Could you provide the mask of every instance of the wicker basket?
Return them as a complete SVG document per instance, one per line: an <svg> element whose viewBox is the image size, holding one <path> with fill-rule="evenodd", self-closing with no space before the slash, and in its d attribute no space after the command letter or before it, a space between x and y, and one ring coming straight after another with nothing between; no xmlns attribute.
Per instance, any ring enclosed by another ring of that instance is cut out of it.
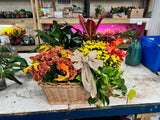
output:
<svg viewBox="0 0 160 120"><path fill-rule="evenodd" d="M89 99L90 95L85 89L84 91L84 88L79 85L78 85L75 83L60 83L56 84L52 83L45 83L41 82L40 81L39 86L41 86L48 100L48 101L51 105L66 104L84 104L88 102L88 97Z"/></svg>

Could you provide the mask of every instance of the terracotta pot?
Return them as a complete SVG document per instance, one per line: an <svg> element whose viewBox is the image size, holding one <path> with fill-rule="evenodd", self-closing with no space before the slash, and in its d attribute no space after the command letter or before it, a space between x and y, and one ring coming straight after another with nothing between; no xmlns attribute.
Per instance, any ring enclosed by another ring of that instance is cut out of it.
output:
<svg viewBox="0 0 160 120"><path fill-rule="evenodd" d="M22 18L25 16L22 14L19 16Z"/></svg>
<svg viewBox="0 0 160 120"><path fill-rule="evenodd" d="M6 18L10 18L10 15L8 14L7 13Z"/></svg>
<svg viewBox="0 0 160 120"><path fill-rule="evenodd" d="M17 14L14 16L17 18L19 18L19 15Z"/></svg>
<svg viewBox="0 0 160 120"><path fill-rule="evenodd" d="M5 78L1 78L0 76L0 90L2 90L6 88L7 87L6 83Z"/></svg>

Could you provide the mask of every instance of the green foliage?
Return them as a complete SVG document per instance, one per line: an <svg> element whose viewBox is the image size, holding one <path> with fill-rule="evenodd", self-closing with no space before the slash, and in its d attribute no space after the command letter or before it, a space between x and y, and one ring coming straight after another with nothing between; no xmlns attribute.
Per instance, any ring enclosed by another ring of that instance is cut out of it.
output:
<svg viewBox="0 0 160 120"><path fill-rule="evenodd" d="M58 71L56 64L53 65L49 67L52 69L50 71L46 71L48 72L43 76L43 82L49 82L56 83L56 81L52 79L54 79L58 77L58 73L57 75ZM53 73L54 73L54 74L53 75Z"/></svg>
<svg viewBox="0 0 160 120"><path fill-rule="evenodd" d="M2 74L3 70L3 68L0 64L0 74Z"/></svg>
<svg viewBox="0 0 160 120"><path fill-rule="evenodd" d="M13 55L14 53L14 48L10 46L12 45L9 44L3 44L5 45L1 45L0 48L0 56L2 53L9 52L10 52L10 55Z"/></svg>
<svg viewBox="0 0 160 120"><path fill-rule="evenodd" d="M73 26L67 23L63 24L61 24L61 25L56 22L58 21L53 21L54 28L53 26L52 28L52 24L48 30L40 31L42 30L35 30L38 34L35 36L39 36L42 41L46 44L48 44L52 46L62 46L66 49L72 49L76 47L80 47L82 43L82 37L77 33L79 32L73 33L71 29L72 27L73 29Z"/></svg>
<svg viewBox="0 0 160 120"><path fill-rule="evenodd" d="M50 82L55 83L60 82L53 79L58 78L58 74L61 75L63 75L64 77L64 75L61 71L57 69L57 64L53 64L55 65L50 66L51 70L46 72L47 73L43 76L43 80L41 81L46 82ZM53 75L53 73L54 73L54 74ZM62 82L63 82L63 81L62 80Z"/></svg>
<svg viewBox="0 0 160 120"><path fill-rule="evenodd" d="M131 40L135 40L140 34L139 28L137 27L135 27L131 25L130 25L126 27L127 31L122 33L121 36L123 38L127 38Z"/></svg>
<svg viewBox="0 0 160 120"><path fill-rule="evenodd" d="M136 91L133 89L131 89L128 94L128 97L131 102L132 100L135 96L136 95Z"/></svg>
<svg viewBox="0 0 160 120"><path fill-rule="evenodd" d="M105 107L106 103L108 106L110 103L109 97L111 97L109 96L116 97L121 96L118 94L114 94L113 90L120 90L121 92L124 97L127 92L127 87L125 86L125 82L123 78L122 79L123 71L119 71L118 69L110 67L111 66L105 66L107 67L100 68L96 71L92 70L92 71L96 85L97 89L97 94L96 98L91 98L91 96L88 100L89 105L90 104L94 104L98 101L100 100Z"/></svg>
<svg viewBox="0 0 160 120"><path fill-rule="evenodd" d="M15 82L19 84L23 84L21 82L16 79L18 78L15 78L13 73L17 72L24 69L24 68L28 66L28 65L25 59L19 56L13 56L13 57L9 59L5 58L4 57L0 55L0 77L6 78Z"/></svg>
<svg viewBox="0 0 160 120"><path fill-rule="evenodd" d="M101 14L101 15L104 14L105 10L101 5L97 5L97 7L95 9L96 13Z"/></svg>

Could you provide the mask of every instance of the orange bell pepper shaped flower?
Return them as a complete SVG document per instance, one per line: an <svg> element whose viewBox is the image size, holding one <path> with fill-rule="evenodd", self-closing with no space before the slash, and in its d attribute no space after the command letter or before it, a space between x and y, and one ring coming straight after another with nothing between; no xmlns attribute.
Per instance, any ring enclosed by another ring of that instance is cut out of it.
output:
<svg viewBox="0 0 160 120"><path fill-rule="evenodd" d="M59 68L67 73L66 74L65 76L59 75L57 76L59 77L53 80L62 81L67 81L69 78L69 67L63 63L57 63L58 68Z"/></svg>

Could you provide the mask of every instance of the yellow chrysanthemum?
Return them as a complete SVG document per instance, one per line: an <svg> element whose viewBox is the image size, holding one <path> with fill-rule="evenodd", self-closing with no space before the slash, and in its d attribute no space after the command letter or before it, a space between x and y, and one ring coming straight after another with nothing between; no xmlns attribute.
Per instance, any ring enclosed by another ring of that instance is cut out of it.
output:
<svg viewBox="0 0 160 120"><path fill-rule="evenodd" d="M65 50L61 50L60 52L63 58L69 58L72 57L68 54L67 54Z"/></svg>
<svg viewBox="0 0 160 120"><path fill-rule="evenodd" d="M37 63L34 63L31 65L23 69L23 74L25 74L30 70L33 68L37 71L38 71L38 68L39 62L35 62Z"/></svg>
<svg viewBox="0 0 160 120"><path fill-rule="evenodd" d="M39 53L44 52L53 48L53 47L48 44L40 46L39 51Z"/></svg>
<svg viewBox="0 0 160 120"><path fill-rule="evenodd" d="M101 41L91 40L93 41L87 40L88 41L83 41L83 45L81 46L82 47L77 49L80 50L83 55L87 55L89 53L94 50L96 50L98 55L97 54L97 59L99 59L103 60L104 64L104 66L111 66L115 68L121 68L119 67L120 65L120 60L118 56L116 54L112 55L108 55L108 50L107 52L106 46L108 43Z"/></svg>

